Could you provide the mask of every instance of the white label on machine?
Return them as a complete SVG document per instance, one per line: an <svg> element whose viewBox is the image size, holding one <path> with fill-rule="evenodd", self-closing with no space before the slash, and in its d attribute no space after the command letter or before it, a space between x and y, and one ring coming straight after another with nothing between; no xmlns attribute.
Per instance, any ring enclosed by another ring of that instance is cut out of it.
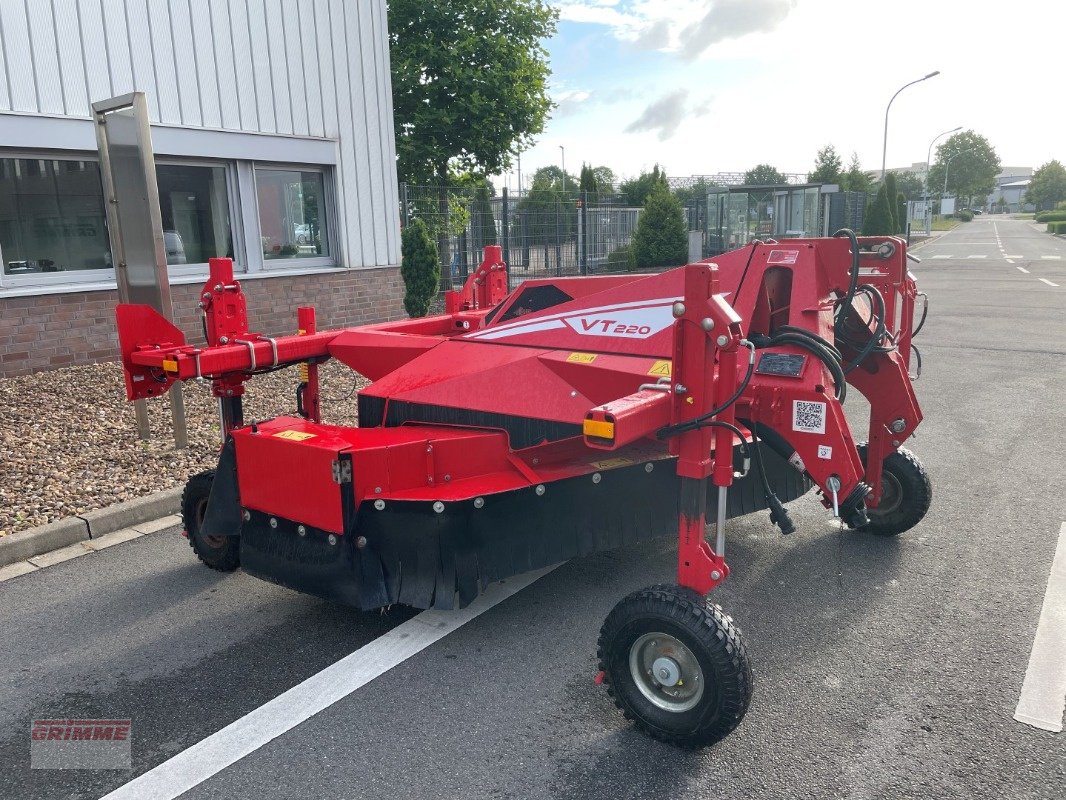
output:
<svg viewBox="0 0 1066 800"><path fill-rule="evenodd" d="M801 457L798 452L795 452L789 457L788 461L798 472L803 473L805 470L805 465Z"/></svg>
<svg viewBox="0 0 1066 800"><path fill-rule="evenodd" d="M818 458L825 460L831 460L832 456L832 446L820 445L818 447Z"/></svg>
<svg viewBox="0 0 1066 800"><path fill-rule="evenodd" d="M795 400L793 404L793 431L825 434L826 403Z"/></svg>

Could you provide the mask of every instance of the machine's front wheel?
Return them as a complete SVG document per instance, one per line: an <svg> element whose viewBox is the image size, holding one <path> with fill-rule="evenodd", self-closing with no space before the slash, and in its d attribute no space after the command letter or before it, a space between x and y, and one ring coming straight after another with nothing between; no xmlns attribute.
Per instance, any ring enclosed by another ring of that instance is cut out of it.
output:
<svg viewBox="0 0 1066 800"><path fill-rule="evenodd" d="M885 459L883 468L881 501L877 507L867 509L869 523L858 529L878 535L889 536L897 535L915 526L923 519L931 504L932 496L932 486L929 476L915 455L905 448L900 448ZM864 443L857 446L862 463L866 464L868 446Z"/></svg>
<svg viewBox="0 0 1066 800"><path fill-rule="evenodd" d="M182 520L191 546L199 559L210 568L221 571L234 571L239 565L239 538L235 536L206 536L201 532L214 477L214 471L207 471L192 476L187 482L182 495L181 506Z"/></svg>
<svg viewBox="0 0 1066 800"><path fill-rule="evenodd" d="M616 704L641 730L664 742L691 747L713 744L735 729L747 711L752 691L752 675L739 630L722 610L694 592L680 587L661 585L637 591L619 602L606 618L599 637L598 656L606 685Z"/></svg>

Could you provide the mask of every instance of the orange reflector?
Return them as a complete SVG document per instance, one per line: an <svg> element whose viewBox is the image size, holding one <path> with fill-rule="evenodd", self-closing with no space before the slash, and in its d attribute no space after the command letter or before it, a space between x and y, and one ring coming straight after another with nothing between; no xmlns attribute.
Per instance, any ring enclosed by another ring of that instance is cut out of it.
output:
<svg viewBox="0 0 1066 800"><path fill-rule="evenodd" d="M613 440L615 435L615 425L613 422L591 419L585 419L583 422L583 434L590 437Z"/></svg>
<svg viewBox="0 0 1066 800"><path fill-rule="evenodd" d="M162 363L163 368L165 372L174 373L178 373L178 363L176 360L168 359L164 359Z"/></svg>

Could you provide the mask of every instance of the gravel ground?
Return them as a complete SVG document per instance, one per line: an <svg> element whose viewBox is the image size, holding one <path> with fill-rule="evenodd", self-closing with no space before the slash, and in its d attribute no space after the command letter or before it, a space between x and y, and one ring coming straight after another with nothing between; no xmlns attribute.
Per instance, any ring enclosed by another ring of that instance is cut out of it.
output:
<svg viewBox="0 0 1066 800"><path fill-rule="evenodd" d="M147 443L137 440L134 406L126 401L121 367L117 362L64 369L0 380L0 536L180 485L192 474L215 465L219 441L217 406L207 383L189 382L184 387L190 447L178 451L173 446L169 398L148 402L153 437ZM244 404L246 420L262 419L282 414L295 414L295 368L253 378L248 384ZM321 367L324 422L354 425L356 420L356 390L369 382L336 361Z"/></svg>

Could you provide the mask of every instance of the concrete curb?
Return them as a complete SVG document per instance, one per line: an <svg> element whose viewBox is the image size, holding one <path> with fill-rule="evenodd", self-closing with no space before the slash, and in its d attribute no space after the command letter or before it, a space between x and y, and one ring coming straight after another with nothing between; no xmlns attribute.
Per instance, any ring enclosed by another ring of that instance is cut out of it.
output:
<svg viewBox="0 0 1066 800"><path fill-rule="evenodd" d="M0 538L0 567L19 562L72 545L104 536L111 533L179 513L182 486L149 495L26 530L17 532Z"/></svg>

